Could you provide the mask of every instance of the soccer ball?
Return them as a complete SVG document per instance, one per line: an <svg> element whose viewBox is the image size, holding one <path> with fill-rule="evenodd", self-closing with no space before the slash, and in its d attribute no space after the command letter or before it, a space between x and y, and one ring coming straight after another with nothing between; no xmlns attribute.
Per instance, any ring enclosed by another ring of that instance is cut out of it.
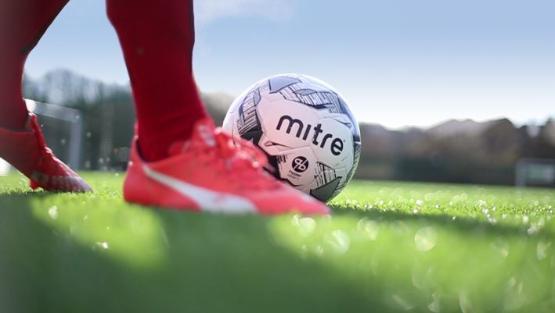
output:
<svg viewBox="0 0 555 313"><path fill-rule="evenodd" d="M287 182L298 189L322 201L327 202L340 193L355 173L359 160L361 148L360 130L358 124L343 98L331 87L325 83L309 76L294 74L285 74L271 77L258 82L249 88L234 101L225 118L223 128L234 136L251 141L267 154L269 163L266 169L277 178Z"/></svg>

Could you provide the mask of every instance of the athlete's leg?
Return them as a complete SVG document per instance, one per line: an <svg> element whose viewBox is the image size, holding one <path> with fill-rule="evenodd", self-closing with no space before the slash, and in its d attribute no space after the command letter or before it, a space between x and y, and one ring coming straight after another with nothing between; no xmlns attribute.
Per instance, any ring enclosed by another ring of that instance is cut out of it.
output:
<svg viewBox="0 0 555 313"><path fill-rule="evenodd" d="M192 53L194 41L193 0L107 0L109 16L118 33L131 79L136 105L139 126L138 139L134 139L130 164L124 185L124 197L129 202L151 206L200 211L214 211L231 213L246 212L273 214L296 211L315 214L324 214L329 211L324 205L277 181L262 170L266 157L248 142L239 141L234 145L230 136L215 129L213 123L207 116L201 102L193 76L192 65Z"/></svg>
<svg viewBox="0 0 555 313"><path fill-rule="evenodd" d="M190 138L195 122L207 116L198 92L193 75L192 60L194 37L193 0L107 0L108 16L118 34L131 80L136 107L139 139L143 156L150 161L156 161L167 157L170 145L174 142Z"/></svg>
<svg viewBox="0 0 555 313"><path fill-rule="evenodd" d="M0 156L6 160L31 180L31 187L60 192L80 192L89 191L90 187L74 172L54 156L47 147L38 122L36 116L29 114L23 101L22 88L22 79L25 61L29 53L35 46L53 20L69 0L0 0Z"/></svg>
<svg viewBox="0 0 555 313"><path fill-rule="evenodd" d="M0 128L22 129L28 118L28 114L22 95L22 79L25 61L29 53L34 47L53 20L69 0L1 0L0 5Z"/></svg>

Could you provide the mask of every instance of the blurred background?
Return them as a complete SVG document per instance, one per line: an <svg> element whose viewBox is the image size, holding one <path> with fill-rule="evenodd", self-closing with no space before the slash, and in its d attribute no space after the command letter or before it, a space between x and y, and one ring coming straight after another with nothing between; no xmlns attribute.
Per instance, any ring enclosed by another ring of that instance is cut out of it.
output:
<svg viewBox="0 0 555 313"><path fill-rule="evenodd" d="M270 0L197 0L195 4L197 35L195 55L195 72L207 107L219 124L235 96L257 80L277 73L296 72L314 76L328 82L342 92L361 124L363 151L357 176L364 179L428 181L489 184L555 186L555 4L551 0L423 1L395 0L388 1ZM105 15L104 1L94 0L72 0L47 33L29 59L24 84L26 98L36 100L29 105L42 116L48 142L61 158L84 170L118 171L125 169L134 122L133 107L126 70L116 37ZM0 174L7 168L0 163Z"/></svg>

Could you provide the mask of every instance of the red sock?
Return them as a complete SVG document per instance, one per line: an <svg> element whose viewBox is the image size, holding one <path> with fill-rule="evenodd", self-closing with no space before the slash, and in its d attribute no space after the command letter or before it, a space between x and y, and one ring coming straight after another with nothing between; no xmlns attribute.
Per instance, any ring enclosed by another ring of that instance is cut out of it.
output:
<svg viewBox="0 0 555 313"><path fill-rule="evenodd" d="M192 58L194 38L193 0L107 0L108 15L118 34L123 51L131 81L136 108L139 140L143 156L149 161L155 161L168 157L169 148L174 142L188 139L191 135L194 123L198 120L208 116L201 101L193 75L192 66Z"/></svg>
<svg viewBox="0 0 555 313"><path fill-rule="evenodd" d="M23 129L29 116L22 95L22 80L25 61L29 53L34 47L53 20L66 4L68 0L10 0L6 1L2 0L0 4L0 128Z"/></svg>

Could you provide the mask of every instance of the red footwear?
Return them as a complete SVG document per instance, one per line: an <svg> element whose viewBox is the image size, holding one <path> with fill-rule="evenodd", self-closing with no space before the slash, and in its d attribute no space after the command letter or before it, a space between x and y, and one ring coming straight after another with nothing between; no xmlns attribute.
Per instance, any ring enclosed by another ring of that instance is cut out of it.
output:
<svg viewBox="0 0 555 313"><path fill-rule="evenodd" d="M329 210L324 204L278 181L263 170L267 157L249 142L243 140L238 144L234 144L231 136L214 127L211 120L203 119L195 125L193 136L189 141L174 144L170 152L170 157L161 161L149 163L142 160L139 154L137 138L135 138L124 188L124 198L129 202L143 205L184 210L227 213L258 213L267 215L298 212L304 214L328 214Z"/></svg>
<svg viewBox="0 0 555 313"><path fill-rule="evenodd" d="M27 129L22 131L15 131L0 128L0 156L8 162L31 180L30 185L32 189L42 188L47 191L62 192L86 192L91 191L90 186L85 183L78 175L62 162L55 157L50 149L46 145L43 135L35 115L30 114Z"/></svg>

